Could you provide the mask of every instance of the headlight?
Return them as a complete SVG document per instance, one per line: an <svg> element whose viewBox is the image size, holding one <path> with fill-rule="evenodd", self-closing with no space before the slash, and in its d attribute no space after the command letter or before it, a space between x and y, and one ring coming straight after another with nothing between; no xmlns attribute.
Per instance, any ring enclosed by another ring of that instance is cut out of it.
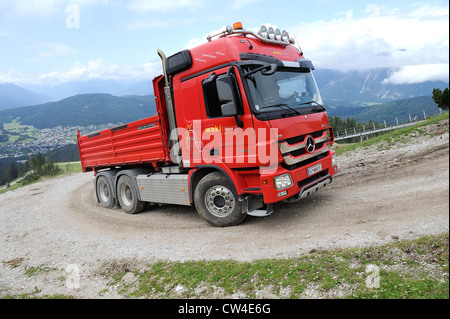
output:
<svg viewBox="0 0 450 319"><path fill-rule="evenodd" d="M332 156L332 161L331 165L333 166L337 165L336 156L334 153Z"/></svg>
<svg viewBox="0 0 450 319"><path fill-rule="evenodd" d="M291 177L289 173L288 173L281 175L274 178L274 183L275 187L277 190L281 190L289 187L293 185L293 182Z"/></svg>

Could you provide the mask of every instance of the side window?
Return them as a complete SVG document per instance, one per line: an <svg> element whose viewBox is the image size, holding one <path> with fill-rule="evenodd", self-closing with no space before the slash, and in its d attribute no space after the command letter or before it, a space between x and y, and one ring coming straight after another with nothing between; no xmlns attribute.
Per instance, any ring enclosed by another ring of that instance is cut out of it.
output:
<svg viewBox="0 0 450 319"><path fill-rule="evenodd" d="M239 102L239 98L238 98L234 79L230 76L226 74L217 75L213 72L202 82L207 116L211 118L233 116L240 112Z"/></svg>

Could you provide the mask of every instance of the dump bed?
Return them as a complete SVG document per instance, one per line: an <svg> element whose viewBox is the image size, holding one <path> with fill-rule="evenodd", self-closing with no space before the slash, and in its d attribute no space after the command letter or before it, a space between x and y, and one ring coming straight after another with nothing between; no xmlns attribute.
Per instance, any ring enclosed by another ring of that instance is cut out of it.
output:
<svg viewBox="0 0 450 319"><path fill-rule="evenodd" d="M149 163L153 164L166 161L165 140L165 134L160 124L160 117L157 115L110 129L105 130L86 136L82 136L78 132L78 143L81 162L83 172L101 169L109 167Z"/></svg>

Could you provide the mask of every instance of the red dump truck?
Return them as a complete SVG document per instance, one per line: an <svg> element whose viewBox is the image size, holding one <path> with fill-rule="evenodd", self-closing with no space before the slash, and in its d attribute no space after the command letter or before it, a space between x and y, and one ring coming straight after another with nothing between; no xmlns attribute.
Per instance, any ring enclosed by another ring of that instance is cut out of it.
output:
<svg viewBox="0 0 450 319"><path fill-rule="evenodd" d="M126 212L132 214L141 212L147 204L173 204L194 206L201 217L215 226L238 225L247 215L268 217L273 211L273 204L282 201L296 202L330 183L337 169L333 148L334 136L313 75L314 66L310 60L305 59L301 50L287 32L262 25L257 33L243 29L239 22L220 33L207 38L207 42L191 49L181 51L169 57L159 50L164 74L154 78L153 83L157 112L154 116L85 136L77 136L83 172L93 171L95 175L95 186L98 202L109 208L119 206Z"/></svg>

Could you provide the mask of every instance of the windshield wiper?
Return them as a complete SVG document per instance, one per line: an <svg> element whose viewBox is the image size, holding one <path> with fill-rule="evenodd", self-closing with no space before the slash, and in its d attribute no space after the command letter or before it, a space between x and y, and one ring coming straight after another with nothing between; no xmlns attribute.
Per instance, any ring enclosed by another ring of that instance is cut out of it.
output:
<svg viewBox="0 0 450 319"><path fill-rule="evenodd" d="M305 102L297 104L298 106L310 104L313 106L313 111L318 111L318 112L322 111L326 111L326 108L321 104L316 101L312 100L313 101ZM317 107L320 107L320 109L315 108Z"/></svg>
<svg viewBox="0 0 450 319"><path fill-rule="evenodd" d="M299 111L285 103L281 103L277 104L271 105L260 107L262 108L258 108L261 110L262 109L273 107L280 107L284 106L287 107L299 115L301 115L301 113Z"/></svg>

